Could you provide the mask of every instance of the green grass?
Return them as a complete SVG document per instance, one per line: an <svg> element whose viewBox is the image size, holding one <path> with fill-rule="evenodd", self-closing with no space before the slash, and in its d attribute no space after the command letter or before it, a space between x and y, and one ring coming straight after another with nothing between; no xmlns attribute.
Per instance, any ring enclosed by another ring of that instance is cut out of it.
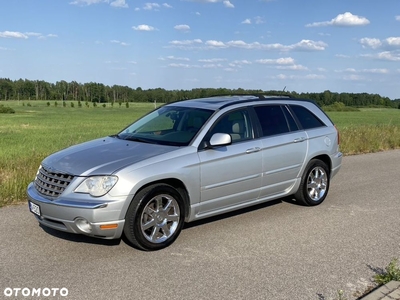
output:
<svg viewBox="0 0 400 300"><path fill-rule="evenodd" d="M366 108L356 112L326 112L338 127L341 139L341 143L340 147L342 152L346 155L350 155L382 151L392 149L400 148L400 109L394 109L380 108L378 109L372 108L366 109Z"/></svg>
<svg viewBox="0 0 400 300"><path fill-rule="evenodd" d="M117 133L136 119L154 108L153 104L147 103L135 104L128 108L124 105L104 108L100 105L88 108L84 105L79 108L76 102L73 109L69 106L63 107L61 101L56 108L53 102L47 107L46 101L31 101L29 107L27 102L4 102L0 103L13 108L17 112L13 114L0 114L0 207L5 205L24 201L27 185L34 177L40 163L45 157L54 152L69 146L92 139Z"/></svg>
<svg viewBox="0 0 400 300"><path fill-rule="evenodd" d="M0 105L8 106L15 110L15 114L0 114L0 206L26 201L26 188L29 182L33 180L40 162L48 155L63 148L82 142L116 133L131 123L139 117L153 109L154 105L150 103L130 103L128 109L124 104L104 107L100 105L87 107L84 102L80 108L77 102L71 107L69 100L64 108L61 101L55 106L53 100L48 107L46 101L0 101ZM337 125L341 135L341 149L346 155L380 151L389 149L400 148L400 109L362 109L356 112L329 112L328 114Z"/></svg>

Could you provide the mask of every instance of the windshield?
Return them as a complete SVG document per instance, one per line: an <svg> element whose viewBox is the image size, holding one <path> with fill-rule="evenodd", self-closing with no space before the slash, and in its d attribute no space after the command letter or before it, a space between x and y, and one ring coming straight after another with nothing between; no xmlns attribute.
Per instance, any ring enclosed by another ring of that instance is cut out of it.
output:
<svg viewBox="0 0 400 300"><path fill-rule="evenodd" d="M166 106L158 109L145 116L129 126L118 134L118 138L135 141L159 144L179 146L185 146L189 144L192 139L212 114L213 111L204 109L170 106Z"/></svg>

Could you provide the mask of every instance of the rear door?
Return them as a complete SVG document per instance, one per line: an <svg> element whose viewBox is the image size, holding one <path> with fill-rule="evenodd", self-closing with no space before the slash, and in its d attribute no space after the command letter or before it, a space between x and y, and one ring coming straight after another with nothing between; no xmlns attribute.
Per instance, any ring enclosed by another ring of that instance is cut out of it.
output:
<svg viewBox="0 0 400 300"><path fill-rule="evenodd" d="M266 197L281 194L283 195L289 192L296 180L304 163L308 148L308 139L305 131L298 128L296 123L289 110L283 105L265 105L255 106L254 109L259 121L262 146L262 172L263 176L260 197Z"/></svg>

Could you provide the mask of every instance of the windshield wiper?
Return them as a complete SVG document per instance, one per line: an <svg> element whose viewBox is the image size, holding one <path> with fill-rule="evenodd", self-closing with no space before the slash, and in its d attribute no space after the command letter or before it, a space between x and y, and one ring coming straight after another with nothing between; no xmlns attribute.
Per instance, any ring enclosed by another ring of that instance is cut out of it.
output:
<svg viewBox="0 0 400 300"><path fill-rule="evenodd" d="M133 136L128 136L122 139L132 141L138 142L154 144L159 144L156 141L142 138L137 137Z"/></svg>

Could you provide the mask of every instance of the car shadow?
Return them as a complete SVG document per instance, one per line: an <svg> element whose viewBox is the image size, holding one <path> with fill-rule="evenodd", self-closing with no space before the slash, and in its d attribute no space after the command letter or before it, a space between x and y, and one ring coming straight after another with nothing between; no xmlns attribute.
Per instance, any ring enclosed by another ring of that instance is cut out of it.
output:
<svg viewBox="0 0 400 300"><path fill-rule="evenodd" d="M79 243L84 243L101 245L110 246L116 246L120 244L121 242L121 238L117 239L112 239L112 240L97 238L92 237L81 234L77 234L65 232L53 229L39 224L40 227L47 233L57 238Z"/></svg>
<svg viewBox="0 0 400 300"><path fill-rule="evenodd" d="M291 195L286 197L277 199L266 202L248 207L240 209L230 212L188 223L184 224L183 230L219 221L251 212L266 208L285 202L296 205L301 205L295 201ZM55 237L61 239L78 243L84 243L100 245L111 246L116 246L120 245L121 241L129 245L131 244L127 241L124 235L120 238L111 240L91 237L81 234L76 234L57 230L38 224L46 233Z"/></svg>

